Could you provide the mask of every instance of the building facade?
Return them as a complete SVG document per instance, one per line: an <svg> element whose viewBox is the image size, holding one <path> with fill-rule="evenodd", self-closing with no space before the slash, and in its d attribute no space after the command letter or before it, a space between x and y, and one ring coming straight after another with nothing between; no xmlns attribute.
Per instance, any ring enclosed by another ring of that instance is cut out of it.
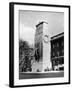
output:
<svg viewBox="0 0 72 90"><path fill-rule="evenodd" d="M52 69L55 70L64 70L64 33L61 33L52 37L51 38L51 55Z"/></svg>

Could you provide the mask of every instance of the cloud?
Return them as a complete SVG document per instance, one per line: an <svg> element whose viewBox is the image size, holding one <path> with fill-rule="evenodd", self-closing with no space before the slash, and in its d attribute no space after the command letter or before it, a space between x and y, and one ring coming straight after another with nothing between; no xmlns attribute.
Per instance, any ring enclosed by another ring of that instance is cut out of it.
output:
<svg viewBox="0 0 72 90"><path fill-rule="evenodd" d="M33 28L24 26L24 24L20 24L20 39L27 41L28 41L29 44L34 44L34 42L35 30Z"/></svg>

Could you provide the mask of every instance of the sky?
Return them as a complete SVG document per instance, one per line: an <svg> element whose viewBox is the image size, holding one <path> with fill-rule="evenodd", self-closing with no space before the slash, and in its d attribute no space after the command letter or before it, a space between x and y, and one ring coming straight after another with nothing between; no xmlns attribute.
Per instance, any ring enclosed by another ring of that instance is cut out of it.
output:
<svg viewBox="0 0 72 90"><path fill-rule="evenodd" d="M19 35L20 39L24 40L29 42L29 44L34 44L34 39L35 35L36 27L37 24L42 21L46 21L48 24L48 29L51 36L53 36L62 32L64 32L64 13L62 12L55 12L41 11L29 11L25 10L27 11L23 10L20 10L19 13Z"/></svg>

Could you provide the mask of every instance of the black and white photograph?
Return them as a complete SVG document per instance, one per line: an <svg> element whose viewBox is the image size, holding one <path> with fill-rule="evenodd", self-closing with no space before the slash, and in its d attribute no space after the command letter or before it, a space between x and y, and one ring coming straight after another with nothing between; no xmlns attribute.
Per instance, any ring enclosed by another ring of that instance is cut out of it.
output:
<svg viewBox="0 0 72 90"><path fill-rule="evenodd" d="M10 16L11 20L10 23L10 28L12 32L10 35L11 35L11 38L15 41L11 41L11 51L12 49L11 58L12 56L10 63L10 83L11 87L14 86L30 86L47 85L65 84L69 84L70 80L70 53L69 49L70 41L70 19L70 6L56 5L38 4L17 3L10 3Z"/></svg>
<svg viewBox="0 0 72 90"><path fill-rule="evenodd" d="M19 78L21 79L32 78L50 77L48 78L53 77L63 77L64 75L64 13L62 12L53 12L37 11L28 11L20 10L19 13L19 76L20 74Z"/></svg>

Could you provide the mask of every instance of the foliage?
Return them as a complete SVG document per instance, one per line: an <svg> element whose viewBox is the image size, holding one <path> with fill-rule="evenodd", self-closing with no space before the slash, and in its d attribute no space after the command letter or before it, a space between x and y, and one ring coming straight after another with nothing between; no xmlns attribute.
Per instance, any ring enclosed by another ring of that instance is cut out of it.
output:
<svg viewBox="0 0 72 90"><path fill-rule="evenodd" d="M24 72L23 71L25 72L30 71L31 71L31 60L33 60L33 48L32 48L29 46L27 41L24 41L20 40L19 43L19 63L20 71Z"/></svg>

